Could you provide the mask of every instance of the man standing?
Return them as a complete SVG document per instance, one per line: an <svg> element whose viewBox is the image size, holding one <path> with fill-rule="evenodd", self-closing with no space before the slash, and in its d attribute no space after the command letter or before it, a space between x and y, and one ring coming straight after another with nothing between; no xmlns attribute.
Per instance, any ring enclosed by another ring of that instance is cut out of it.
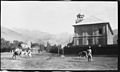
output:
<svg viewBox="0 0 120 72"><path fill-rule="evenodd" d="M28 48L28 56L31 57L32 57L31 52L31 48L32 42L30 41L29 40L27 44Z"/></svg>
<svg viewBox="0 0 120 72"><path fill-rule="evenodd" d="M90 45L87 51L88 51L88 60L89 62L92 61L92 52L91 47Z"/></svg>
<svg viewBox="0 0 120 72"><path fill-rule="evenodd" d="M28 56L31 57L32 57L31 52L31 50L28 50Z"/></svg>

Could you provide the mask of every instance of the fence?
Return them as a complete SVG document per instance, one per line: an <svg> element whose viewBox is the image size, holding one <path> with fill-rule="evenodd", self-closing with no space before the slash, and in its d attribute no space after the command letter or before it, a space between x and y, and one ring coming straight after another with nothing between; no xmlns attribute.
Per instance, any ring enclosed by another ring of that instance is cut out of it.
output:
<svg viewBox="0 0 120 72"><path fill-rule="evenodd" d="M105 45L99 46L95 45L97 46L91 46L93 56L94 55L118 55L118 45ZM74 55L78 55L79 52L84 51L88 49L88 46L73 46L67 47L68 46L64 47L64 54L67 55L71 55L69 54ZM53 53L58 53L58 48L56 47L51 47L50 51L48 52ZM62 50L60 48L59 53L62 54Z"/></svg>
<svg viewBox="0 0 120 72"><path fill-rule="evenodd" d="M94 55L118 55L118 45L105 45L100 47L98 46L91 46L93 56ZM80 51L83 51L88 49L88 46L73 46L69 47L65 47L64 50L64 54L73 54L77 55Z"/></svg>

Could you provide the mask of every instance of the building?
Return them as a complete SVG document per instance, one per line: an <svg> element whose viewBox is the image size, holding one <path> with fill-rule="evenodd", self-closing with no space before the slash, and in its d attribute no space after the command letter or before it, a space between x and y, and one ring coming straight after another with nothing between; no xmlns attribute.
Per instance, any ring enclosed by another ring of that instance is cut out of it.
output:
<svg viewBox="0 0 120 72"><path fill-rule="evenodd" d="M76 25L73 25L74 29L73 46L74 45L104 45L113 44L113 32L111 28L110 23L108 22L103 21L93 16L89 16L91 17L87 17L83 19L83 16L82 19L83 20L79 21L81 19L79 18L78 17L76 21L78 21Z"/></svg>
<svg viewBox="0 0 120 72"><path fill-rule="evenodd" d="M31 51L33 53L39 53L40 47L38 46L32 46Z"/></svg>

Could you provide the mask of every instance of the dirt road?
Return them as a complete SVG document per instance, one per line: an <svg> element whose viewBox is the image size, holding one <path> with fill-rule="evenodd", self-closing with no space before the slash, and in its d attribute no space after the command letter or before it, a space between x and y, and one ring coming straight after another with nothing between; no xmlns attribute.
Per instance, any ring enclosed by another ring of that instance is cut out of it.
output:
<svg viewBox="0 0 120 72"><path fill-rule="evenodd" d="M20 58L19 56L16 60L14 60L11 58L12 54L10 53L1 53L1 69L15 69L30 70L28 69L32 70L30 69L37 70L117 70L118 60L118 58L116 57L104 57L98 56L100 57L95 56L94 55L93 60L92 62L88 62L87 59L81 58L80 58L77 56L65 56L63 59L62 57L57 55L57 54L44 53L40 54L33 54L31 58L27 57Z"/></svg>

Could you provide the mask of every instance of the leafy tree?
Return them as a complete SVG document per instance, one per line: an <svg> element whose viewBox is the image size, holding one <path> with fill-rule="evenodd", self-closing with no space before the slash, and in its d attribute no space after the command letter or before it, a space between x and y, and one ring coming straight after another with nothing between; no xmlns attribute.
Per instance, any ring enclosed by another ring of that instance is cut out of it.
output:
<svg viewBox="0 0 120 72"><path fill-rule="evenodd" d="M3 38L1 38L1 51L10 51L10 41L8 41Z"/></svg>
<svg viewBox="0 0 120 72"><path fill-rule="evenodd" d="M19 46L21 42L16 40L13 41L13 43L10 43L10 41L8 41L3 38L1 38L1 52L8 52L12 50L18 46Z"/></svg>
<svg viewBox="0 0 120 72"><path fill-rule="evenodd" d="M15 46L16 47L19 45L19 41L15 40L14 39L13 43Z"/></svg>
<svg viewBox="0 0 120 72"><path fill-rule="evenodd" d="M46 50L48 53L51 47L50 43L48 41L47 44Z"/></svg>

